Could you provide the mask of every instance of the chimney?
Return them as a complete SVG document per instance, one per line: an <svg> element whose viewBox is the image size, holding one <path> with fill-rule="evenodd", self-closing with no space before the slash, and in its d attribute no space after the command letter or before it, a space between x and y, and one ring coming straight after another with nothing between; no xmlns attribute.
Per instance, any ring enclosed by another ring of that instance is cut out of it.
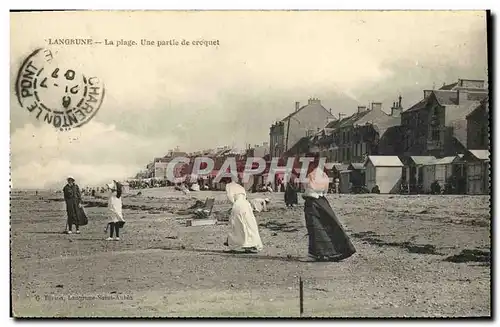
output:
<svg viewBox="0 0 500 327"><path fill-rule="evenodd" d="M332 113L332 109L330 107L329 112L331 115Z"/></svg>
<svg viewBox="0 0 500 327"><path fill-rule="evenodd" d="M314 104L319 104L319 105L321 104L321 100L317 98L310 98L308 101L308 103L309 105Z"/></svg>
<svg viewBox="0 0 500 327"><path fill-rule="evenodd" d="M467 100L468 102L468 92L465 90L459 90L461 89L457 90L457 104L459 105L464 104Z"/></svg>
<svg viewBox="0 0 500 327"><path fill-rule="evenodd" d="M358 106L358 108L357 112L360 113L366 111L366 108L368 107L364 106Z"/></svg>
<svg viewBox="0 0 500 327"><path fill-rule="evenodd" d="M399 95L398 100L399 101L398 104L398 108L402 108L402 97L403 96Z"/></svg>
<svg viewBox="0 0 500 327"><path fill-rule="evenodd" d="M372 102L371 106L371 110L381 110L382 108L382 103L380 102Z"/></svg>
<svg viewBox="0 0 500 327"><path fill-rule="evenodd" d="M431 94L432 92L432 90L424 90L424 99L428 98Z"/></svg>
<svg viewBox="0 0 500 327"><path fill-rule="evenodd" d="M393 107L391 109L391 116L395 117L399 117L401 114L402 109L398 102L394 102Z"/></svg>
<svg viewBox="0 0 500 327"><path fill-rule="evenodd" d="M300 102L295 102L295 111L297 112L299 110L300 106Z"/></svg>

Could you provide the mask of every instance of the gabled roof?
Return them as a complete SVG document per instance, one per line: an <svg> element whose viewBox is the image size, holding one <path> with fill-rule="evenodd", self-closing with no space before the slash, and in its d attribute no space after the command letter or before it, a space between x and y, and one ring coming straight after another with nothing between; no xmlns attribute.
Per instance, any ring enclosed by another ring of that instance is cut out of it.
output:
<svg viewBox="0 0 500 327"><path fill-rule="evenodd" d="M432 93L435 97L438 103L442 106L452 105L456 105L457 103L457 91L439 90L434 90Z"/></svg>
<svg viewBox="0 0 500 327"><path fill-rule="evenodd" d="M360 126L368 124L372 124L381 137L382 137L386 130L391 127L396 126L401 124L401 118L392 116L379 109L373 110L366 110L361 112L357 112L347 117L340 120L333 121L327 124L324 129L328 131L328 134L331 134L335 129L353 126Z"/></svg>
<svg viewBox="0 0 500 327"><path fill-rule="evenodd" d="M440 89L441 90L451 90L455 88L458 84L458 82L454 82L456 83L452 83L447 85L443 85Z"/></svg>
<svg viewBox="0 0 500 327"><path fill-rule="evenodd" d="M485 99L481 100L479 105L468 114L467 113L466 119L473 115L477 110L485 109L487 113L488 111L489 113L489 100L487 96Z"/></svg>
<svg viewBox="0 0 500 327"><path fill-rule="evenodd" d="M352 115L347 117L341 121L337 127L340 128L350 126L352 126L360 121L360 120L371 112L371 110L366 110L362 112L357 112Z"/></svg>
<svg viewBox="0 0 500 327"><path fill-rule="evenodd" d="M413 111L417 111L422 109L426 107L427 103L427 99L423 99L421 100L408 109L402 112L404 113Z"/></svg>
<svg viewBox="0 0 500 327"><path fill-rule="evenodd" d="M475 157L476 158L480 160L490 161L490 154L489 150L469 150L469 153Z"/></svg>
<svg viewBox="0 0 500 327"><path fill-rule="evenodd" d="M436 160L437 159L433 156L410 156L411 160L417 165L425 165L432 162Z"/></svg>
<svg viewBox="0 0 500 327"><path fill-rule="evenodd" d="M368 156L364 164L366 167L366 165L369 161L376 167L402 167L404 166L398 156Z"/></svg>
<svg viewBox="0 0 500 327"><path fill-rule="evenodd" d="M308 104L301 107L297 110L288 115L280 121L283 122L284 122L294 116L301 111L307 108L319 107L320 108L327 112L330 116L334 116L329 112L331 111L328 110L319 103L310 103L312 104Z"/></svg>
<svg viewBox="0 0 500 327"><path fill-rule="evenodd" d="M429 163L429 165L438 165L451 164L456 160L462 159L458 156L447 156L449 157L439 158L441 159L436 159L432 162Z"/></svg>
<svg viewBox="0 0 500 327"><path fill-rule="evenodd" d="M466 119L466 117L480 106L480 101L474 101L465 104L459 105L454 105L446 106L445 121L445 126L450 126L453 121Z"/></svg>
<svg viewBox="0 0 500 327"><path fill-rule="evenodd" d="M397 117L389 115L382 111L379 111L377 114L364 117L358 121L359 125L362 125L367 123L371 123L376 131L379 133L379 137L381 138L389 128L396 126L401 125L401 117L399 116Z"/></svg>
<svg viewBox="0 0 500 327"><path fill-rule="evenodd" d="M361 170L365 169L364 164L365 163L350 163L348 167L348 169L351 168L357 170Z"/></svg>
<svg viewBox="0 0 500 327"><path fill-rule="evenodd" d="M343 171L348 169L349 165L340 163L333 163L333 165L332 169L334 168L338 171Z"/></svg>
<svg viewBox="0 0 500 327"><path fill-rule="evenodd" d="M341 118L343 119L338 119L330 122L324 127L333 130L337 128L342 122L343 121L348 118Z"/></svg>

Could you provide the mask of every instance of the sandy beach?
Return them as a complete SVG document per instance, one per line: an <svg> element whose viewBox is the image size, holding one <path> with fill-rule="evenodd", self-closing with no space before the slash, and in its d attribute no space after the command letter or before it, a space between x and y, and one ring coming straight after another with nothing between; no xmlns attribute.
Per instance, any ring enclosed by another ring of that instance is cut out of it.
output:
<svg viewBox="0 0 500 327"><path fill-rule="evenodd" d="M303 200L299 198L299 208L285 209L282 192L271 194L270 212L256 213L265 250L257 254L224 254L229 204L223 192L194 192L187 196L168 188L144 190L138 197L133 190L123 199L125 224L120 241L105 242L106 199L84 198L89 222L80 235L63 235L66 215L62 194L13 191L11 198L11 264L13 312L16 317L183 317L207 316L228 317L299 317L299 276L304 280L304 317L455 317L490 316L490 227L489 196L468 196L330 195L329 200L352 239L357 251L353 257L338 263L302 262L307 253L307 239L303 211ZM186 227L187 216L176 213L211 195L216 198L213 215L221 220L216 226ZM263 194L250 194L248 198L254 198Z"/></svg>

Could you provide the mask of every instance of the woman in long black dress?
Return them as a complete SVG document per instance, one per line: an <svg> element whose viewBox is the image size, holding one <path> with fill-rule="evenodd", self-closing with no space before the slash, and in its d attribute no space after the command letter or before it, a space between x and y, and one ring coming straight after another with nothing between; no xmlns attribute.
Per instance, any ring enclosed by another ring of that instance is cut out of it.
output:
<svg viewBox="0 0 500 327"><path fill-rule="evenodd" d="M287 181L286 186L284 197L285 203L287 207L293 207L293 205L297 205L298 203L297 189L295 185L294 184L296 178L293 174L291 180Z"/></svg>
<svg viewBox="0 0 500 327"><path fill-rule="evenodd" d="M315 155L309 155L315 158L314 162L309 166L307 178L306 189L303 195L305 201L304 208L306 224L309 238L309 256L318 261L339 261L347 258L353 255L356 251L353 245L326 198L329 185L329 180L328 176L323 170L318 168L319 161L319 157Z"/></svg>

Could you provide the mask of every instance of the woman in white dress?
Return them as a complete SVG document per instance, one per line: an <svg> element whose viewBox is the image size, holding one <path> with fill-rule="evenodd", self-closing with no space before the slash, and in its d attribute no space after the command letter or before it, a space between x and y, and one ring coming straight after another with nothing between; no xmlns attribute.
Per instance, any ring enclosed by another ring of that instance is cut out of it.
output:
<svg viewBox="0 0 500 327"><path fill-rule="evenodd" d="M229 247L231 251L242 250L248 252L262 251L263 247L259 233L257 223L250 203L246 197L246 191L242 186L235 182L232 182L226 185L226 193L228 198L233 204L229 221L231 228L227 240L224 244Z"/></svg>
<svg viewBox="0 0 500 327"><path fill-rule="evenodd" d="M108 191L109 195L108 202L108 216L109 218L106 232L109 227L110 233L107 239L109 241L113 240L118 241L119 239L119 229L123 227L125 223L123 218L122 207L122 196L123 186L119 183L113 180L113 183L107 184ZM115 233L115 239L113 237Z"/></svg>

